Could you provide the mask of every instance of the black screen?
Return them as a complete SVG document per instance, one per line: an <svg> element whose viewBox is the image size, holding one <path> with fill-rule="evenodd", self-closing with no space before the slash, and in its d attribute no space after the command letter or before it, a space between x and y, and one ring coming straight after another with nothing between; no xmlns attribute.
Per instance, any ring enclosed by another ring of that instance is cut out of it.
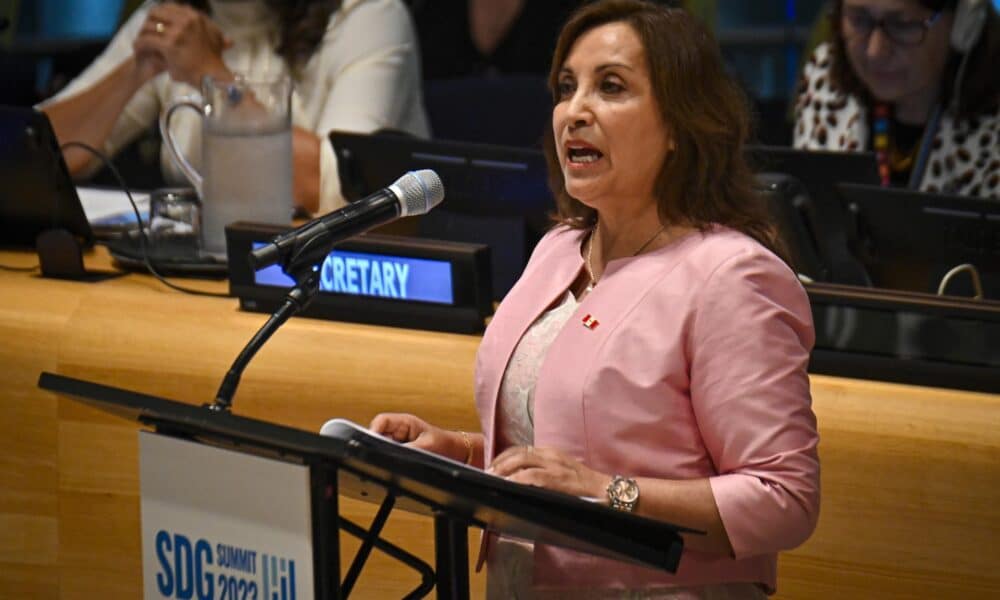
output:
<svg viewBox="0 0 1000 600"><path fill-rule="evenodd" d="M34 246L36 236L44 230L59 228L67 230L89 245L93 240L93 235L61 154L58 144L47 117L42 113L30 108L0 106L0 244L7 246Z"/></svg>

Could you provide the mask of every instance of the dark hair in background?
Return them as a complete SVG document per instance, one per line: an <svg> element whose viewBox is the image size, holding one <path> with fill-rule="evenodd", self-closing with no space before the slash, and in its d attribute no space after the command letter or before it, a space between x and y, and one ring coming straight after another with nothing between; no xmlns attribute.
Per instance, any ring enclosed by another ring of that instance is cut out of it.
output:
<svg viewBox="0 0 1000 600"><path fill-rule="evenodd" d="M666 158L654 185L660 217L664 222L685 224L704 230L716 223L735 229L751 237L784 259L788 256L768 216L763 199L755 192L753 172L744 157L743 146L752 129L748 101L741 89L726 73L719 48L709 31L696 19L683 10L665 7L640 0L605 0L584 6L569 19L559 36L549 77L549 84L556 103L559 73L575 41L589 30L608 23L623 22L631 26L642 42L656 99L664 124L674 137L676 148ZM590 228L596 221L596 211L570 196L565 189L563 174L556 153L554 135L550 127L545 137L545 151L549 169L550 185L556 200L559 222L574 228Z"/></svg>
<svg viewBox="0 0 1000 600"><path fill-rule="evenodd" d="M971 119L977 115L994 111L1000 98L1000 77L998 73L997 61L1000 56L1000 18L986 2L987 19L978 41L970 52L969 60L960 89L957 116L962 119ZM840 90L863 99L869 104L874 100L864 84L854 72L850 64L841 30L843 0L835 0L830 13L831 29L833 33L831 75L833 82ZM954 81L957 76L962 55L951 49L951 55L945 70L941 100L944 107L951 102ZM918 0L920 5L932 11L954 11L959 0Z"/></svg>
<svg viewBox="0 0 1000 600"><path fill-rule="evenodd" d="M321 43L326 31L330 17L341 5L341 0L264 0L266 4L278 19L280 35L276 51L283 59L291 70L300 67L309 60ZM210 13L210 7L207 0L182 0L187 4L206 13Z"/></svg>

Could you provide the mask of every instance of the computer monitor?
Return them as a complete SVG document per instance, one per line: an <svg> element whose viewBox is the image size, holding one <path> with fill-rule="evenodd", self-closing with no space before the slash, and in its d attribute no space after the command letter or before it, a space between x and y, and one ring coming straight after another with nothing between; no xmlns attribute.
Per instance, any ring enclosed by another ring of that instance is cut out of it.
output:
<svg viewBox="0 0 1000 600"><path fill-rule="evenodd" d="M870 273L874 285L891 289L936 293L942 277L955 266L968 263L976 267L988 299L1000 299L1000 202L980 198L932 194L900 189L854 184L837 184L836 189L850 218L849 235L852 247ZM971 275L959 275L946 292L969 296L972 292Z"/></svg>
<svg viewBox="0 0 1000 600"><path fill-rule="evenodd" d="M842 182L878 185L879 179L875 155L871 152L846 152L807 150L781 146L747 145L746 149L747 157L756 170L760 171L788 173L803 181L809 191L818 190L821 184Z"/></svg>
<svg viewBox="0 0 1000 600"><path fill-rule="evenodd" d="M756 171L788 174L801 182L809 196L810 204L806 217L815 236L821 259L829 268L825 281L854 285L869 285L865 271L849 251L844 225L846 217L834 186L840 182L877 185L879 180L874 154L801 150L787 147L763 146L748 146L746 150L748 159Z"/></svg>
<svg viewBox="0 0 1000 600"><path fill-rule="evenodd" d="M521 274L534 246L551 224L550 215L556 210L547 183L547 170L543 154L536 150L459 142L427 140L391 133L368 135L332 131L330 137L337 159L343 193L348 200L357 200L390 184L405 172L418 169L432 169L439 174L445 186L445 200L440 206L420 218L419 236L461 242L487 244L491 250L493 297L501 299Z"/></svg>
<svg viewBox="0 0 1000 600"><path fill-rule="evenodd" d="M87 245L93 243L94 237L61 153L58 142L46 114L31 108L0 106L0 246L33 247L38 234L48 229L65 229Z"/></svg>
<svg viewBox="0 0 1000 600"><path fill-rule="evenodd" d="M757 190L763 196L768 211L789 254L790 265L799 276L803 275L814 281L828 281L830 267L822 261L817 243L808 215L813 210L811 199L799 180L789 175L778 173L760 173L757 178Z"/></svg>

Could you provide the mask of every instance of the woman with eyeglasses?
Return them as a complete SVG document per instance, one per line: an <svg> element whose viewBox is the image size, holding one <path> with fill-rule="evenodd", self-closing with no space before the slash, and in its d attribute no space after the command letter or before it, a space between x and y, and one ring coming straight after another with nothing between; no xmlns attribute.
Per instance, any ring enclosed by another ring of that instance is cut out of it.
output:
<svg viewBox="0 0 1000 600"><path fill-rule="evenodd" d="M796 105L795 147L814 150L875 151L882 185L1000 199L1000 56L1000 28L996 11L985 0L835 0L831 16L834 40L817 48L805 68Z"/></svg>

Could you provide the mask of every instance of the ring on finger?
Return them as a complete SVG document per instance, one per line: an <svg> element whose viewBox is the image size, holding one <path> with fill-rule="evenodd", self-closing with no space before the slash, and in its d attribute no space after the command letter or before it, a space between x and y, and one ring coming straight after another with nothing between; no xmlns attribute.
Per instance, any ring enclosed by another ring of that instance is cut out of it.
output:
<svg viewBox="0 0 1000 600"><path fill-rule="evenodd" d="M157 21L154 26L154 29L157 34L163 34L166 28L165 23L161 21Z"/></svg>

